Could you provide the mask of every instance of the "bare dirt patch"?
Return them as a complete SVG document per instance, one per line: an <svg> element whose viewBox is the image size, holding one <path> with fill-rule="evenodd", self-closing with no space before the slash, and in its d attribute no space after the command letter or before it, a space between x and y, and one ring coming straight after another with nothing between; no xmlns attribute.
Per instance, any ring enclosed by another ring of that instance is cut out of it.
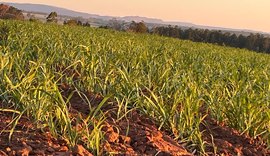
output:
<svg viewBox="0 0 270 156"><path fill-rule="evenodd" d="M128 154L144 155L142 154L149 155L173 155L190 156L191 154L187 152L184 148L171 138L163 132L159 131L154 123L149 119L140 115L136 111L132 111L126 119L123 119L119 121L115 121L112 119L107 121L108 125L107 126L105 138L106 138L105 145L107 151L116 153L121 154L125 154L130 155Z"/></svg>
<svg viewBox="0 0 270 156"><path fill-rule="evenodd" d="M2 132L0 136L0 156L26 156L30 155L37 156L43 156L47 155L58 156L62 156L81 155L85 149L81 145L77 145L74 149L69 148L66 141L59 139L57 139L51 135L48 131L44 130L42 131L34 127L31 121L27 117L22 117L19 121L17 125L10 141L9 140L9 131L11 127L7 125L12 121L13 113L0 112L0 132Z"/></svg>
<svg viewBox="0 0 270 156"><path fill-rule="evenodd" d="M207 116L205 120L204 124L201 125L201 131L203 131L203 138L206 143L207 144L206 149L208 155L220 155L233 156L237 155L250 156L269 156L270 154L270 150L266 150L268 149L261 139L256 139L256 140L244 135L240 135L240 133L235 130L224 125L220 125L214 120Z"/></svg>

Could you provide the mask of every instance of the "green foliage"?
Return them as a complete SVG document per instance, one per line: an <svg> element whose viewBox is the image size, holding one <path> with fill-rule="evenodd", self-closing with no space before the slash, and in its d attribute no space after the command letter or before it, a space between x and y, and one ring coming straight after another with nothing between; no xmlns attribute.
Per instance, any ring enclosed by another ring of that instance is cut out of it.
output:
<svg viewBox="0 0 270 156"><path fill-rule="evenodd" d="M118 105L117 118L123 118L131 109L135 109L155 119L161 129L165 129L181 142L186 142L190 150L199 149L203 154L204 144L199 127L206 115L210 115L214 119L253 137L260 137L270 145L270 62L270 55L253 53L249 51L223 47L210 44L197 43L152 35L125 33L102 29L78 27L65 27L57 25L47 25L31 22L5 21L4 25L8 26L9 31L6 45L0 47L0 99L14 106L17 117L14 122L23 114L32 118L43 127L48 127L57 136L61 136L68 140L71 145L81 141L98 154L102 137L101 129L104 116L100 108L106 104L104 100L98 107L93 107L88 99L81 93L88 91L108 97ZM68 84L74 87L84 100L88 101L90 112L87 119L77 118L70 119L68 108L69 98L64 98L58 87L63 83ZM79 133L71 125L72 121L83 123L84 131ZM90 133L86 127L94 127ZM201 112L201 108L206 108L205 112ZM85 141L83 136L88 136Z"/></svg>
<svg viewBox="0 0 270 156"><path fill-rule="evenodd" d="M244 48L255 51L259 52L270 53L270 37L264 34L258 34L260 33L252 34L254 33L236 32L226 32L219 30L197 29L190 28L188 29L183 29L177 26L173 27L170 25L168 26L163 26L155 27L150 30L150 32L154 34L158 34L164 36L172 37L182 39L189 40L197 42L214 43L219 45L223 45L240 48Z"/></svg>
<svg viewBox="0 0 270 156"><path fill-rule="evenodd" d="M7 43L10 30L8 26L9 25L4 24L1 24L0 27L0 45L5 46Z"/></svg>

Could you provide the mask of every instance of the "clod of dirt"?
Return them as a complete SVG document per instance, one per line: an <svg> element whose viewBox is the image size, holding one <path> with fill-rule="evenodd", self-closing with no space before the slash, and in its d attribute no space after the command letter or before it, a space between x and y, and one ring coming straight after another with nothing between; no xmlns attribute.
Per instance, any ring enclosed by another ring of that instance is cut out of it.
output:
<svg viewBox="0 0 270 156"><path fill-rule="evenodd" d="M35 150L30 153L32 155L41 156L45 156L45 151L43 150Z"/></svg>
<svg viewBox="0 0 270 156"><path fill-rule="evenodd" d="M131 138L126 136L120 135L119 138L119 142L126 144L130 144L131 142Z"/></svg>
<svg viewBox="0 0 270 156"><path fill-rule="evenodd" d="M119 142L119 134L112 131L113 132L108 132L105 134L105 138L108 142L112 143L115 142Z"/></svg>
<svg viewBox="0 0 270 156"><path fill-rule="evenodd" d="M89 152L81 145L76 145L73 150L73 152L75 155L84 156L94 156Z"/></svg>
<svg viewBox="0 0 270 156"><path fill-rule="evenodd" d="M28 145L27 144L27 143L23 141L22 144L24 146L20 147L14 148L16 150L16 154L22 156L28 156L31 151L32 151L32 147Z"/></svg>
<svg viewBox="0 0 270 156"><path fill-rule="evenodd" d="M28 156L29 154L32 150L33 149L29 146L30 147L25 147L19 148L16 152L17 155L24 156Z"/></svg>
<svg viewBox="0 0 270 156"><path fill-rule="evenodd" d="M55 152L55 151L52 147L48 147L47 151L51 153Z"/></svg>
<svg viewBox="0 0 270 156"><path fill-rule="evenodd" d="M57 150L60 152L65 152L69 150L67 146L62 146Z"/></svg>
<svg viewBox="0 0 270 156"><path fill-rule="evenodd" d="M0 155L3 156L8 156L7 153L3 152L5 151L0 150Z"/></svg>
<svg viewBox="0 0 270 156"><path fill-rule="evenodd" d="M6 149L6 153L10 156L16 155L16 151L11 149L12 148L8 147Z"/></svg>
<svg viewBox="0 0 270 156"><path fill-rule="evenodd" d="M53 144L52 147L54 149L59 149L60 147L60 145L58 144Z"/></svg>
<svg viewBox="0 0 270 156"><path fill-rule="evenodd" d="M7 147L6 150L7 152L11 152L12 151L10 147Z"/></svg>
<svg viewBox="0 0 270 156"><path fill-rule="evenodd" d="M70 152L56 152L52 155L57 156L72 156L72 153Z"/></svg>

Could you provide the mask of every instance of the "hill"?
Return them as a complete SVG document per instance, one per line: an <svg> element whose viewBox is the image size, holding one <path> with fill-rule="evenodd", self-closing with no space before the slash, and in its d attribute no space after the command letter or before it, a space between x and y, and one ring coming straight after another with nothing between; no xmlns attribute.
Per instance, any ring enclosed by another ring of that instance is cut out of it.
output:
<svg viewBox="0 0 270 156"><path fill-rule="evenodd" d="M0 4L0 19L10 19L23 20L24 18L22 11L17 9L14 7L2 4Z"/></svg>
<svg viewBox="0 0 270 156"><path fill-rule="evenodd" d="M22 10L32 12L39 12L48 14L53 11L57 12L58 14L68 16L75 17L92 18L110 19L112 18L109 16L100 16L95 14L91 14L80 12L75 11L63 8L52 6L42 4L38 4L20 3L14 3L2 2L5 4L9 4L7 5L13 6Z"/></svg>

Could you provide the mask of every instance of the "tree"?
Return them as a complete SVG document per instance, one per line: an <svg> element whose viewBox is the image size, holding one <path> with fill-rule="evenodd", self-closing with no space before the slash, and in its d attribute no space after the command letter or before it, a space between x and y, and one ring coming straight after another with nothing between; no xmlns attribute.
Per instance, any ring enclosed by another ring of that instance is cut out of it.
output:
<svg viewBox="0 0 270 156"><path fill-rule="evenodd" d="M256 35L255 35L251 33L249 36L248 35L245 43L245 48L249 49L250 50L256 50L255 44L256 40Z"/></svg>
<svg viewBox="0 0 270 156"><path fill-rule="evenodd" d="M0 4L0 18L3 19L10 19L23 20L24 18L22 11L14 7L2 4Z"/></svg>
<svg viewBox="0 0 270 156"><path fill-rule="evenodd" d="M83 23L79 20L77 20L77 25L82 26L83 26Z"/></svg>
<svg viewBox="0 0 270 156"><path fill-rule="evenodd" d="M142 33L147 33L148 32L148 28L147 27L143 21L142 21L138 23L138 28L137 32Z"/></svg>
<svg viewBox="0 0 270 156"><path fill-rule="evenodd" d="M243 48L246 46L247 38L248 37L246 37L241 34L238 36L238 47Z"/></svg>
<svg viewBox="0 0 270 156"><path fill-rule="evenodd" d="M134 21L132 21L129 26L128 30L132 32L140 33L144 33L148 32L148 28L147 27L144 23L143 21L142 21L138 23L137 23Z"/></svg>
<svg viewBox="0 0 270 156"><path fill-rule="evenodd" d="M270 38L264 37L262 43L262 47L261 51L265 52L269 52L270 48Z"/></svg>
<svg viewBox="0 0 270 156"><path fill-rule="evenodd" d="M58 16L56 12L52 12L48 15L47 19L46 17L48 23L57 23L58 19L57 21L57 16Z"/></svg>
<svg viewBox="0 0 270 156"><path fill-rule="evenodd" d="M179 38L180 27L179 29L178 26L175 26L171 28L170 31L170 36L175 38Z"/></svg>
<svg viewBox="0 0 270 156"><path fill-rule="evenodd" d="M83 26L88 27L90 27L91 26L89 22L85 22L87 23L83 23Z"/></svg>
<svg viewBox="0 0 270 156"><path fill-rule="evenodd" d="M136 32L137 27L136 29L137 26L137 23L134 21L132 21L129 26L128 30L134 32Z"/></svg>
<svg viewBox="0 0 270 156"><path fill-rule="evenodd" d="M120 21L115 18L114 18L110 20L109 19L108 27L112 29L120 31L124 29L124 22L122 21Z"/></svg>
<svg viewBox="0 0 270 156"><path fill-rule="evenodd" d="M239 43L239 42L238 38L236 34L232 34L229 36L225 36L228 37L224 39L226 40L226 45L228 45L234 47L238 47Z"/></svg>

